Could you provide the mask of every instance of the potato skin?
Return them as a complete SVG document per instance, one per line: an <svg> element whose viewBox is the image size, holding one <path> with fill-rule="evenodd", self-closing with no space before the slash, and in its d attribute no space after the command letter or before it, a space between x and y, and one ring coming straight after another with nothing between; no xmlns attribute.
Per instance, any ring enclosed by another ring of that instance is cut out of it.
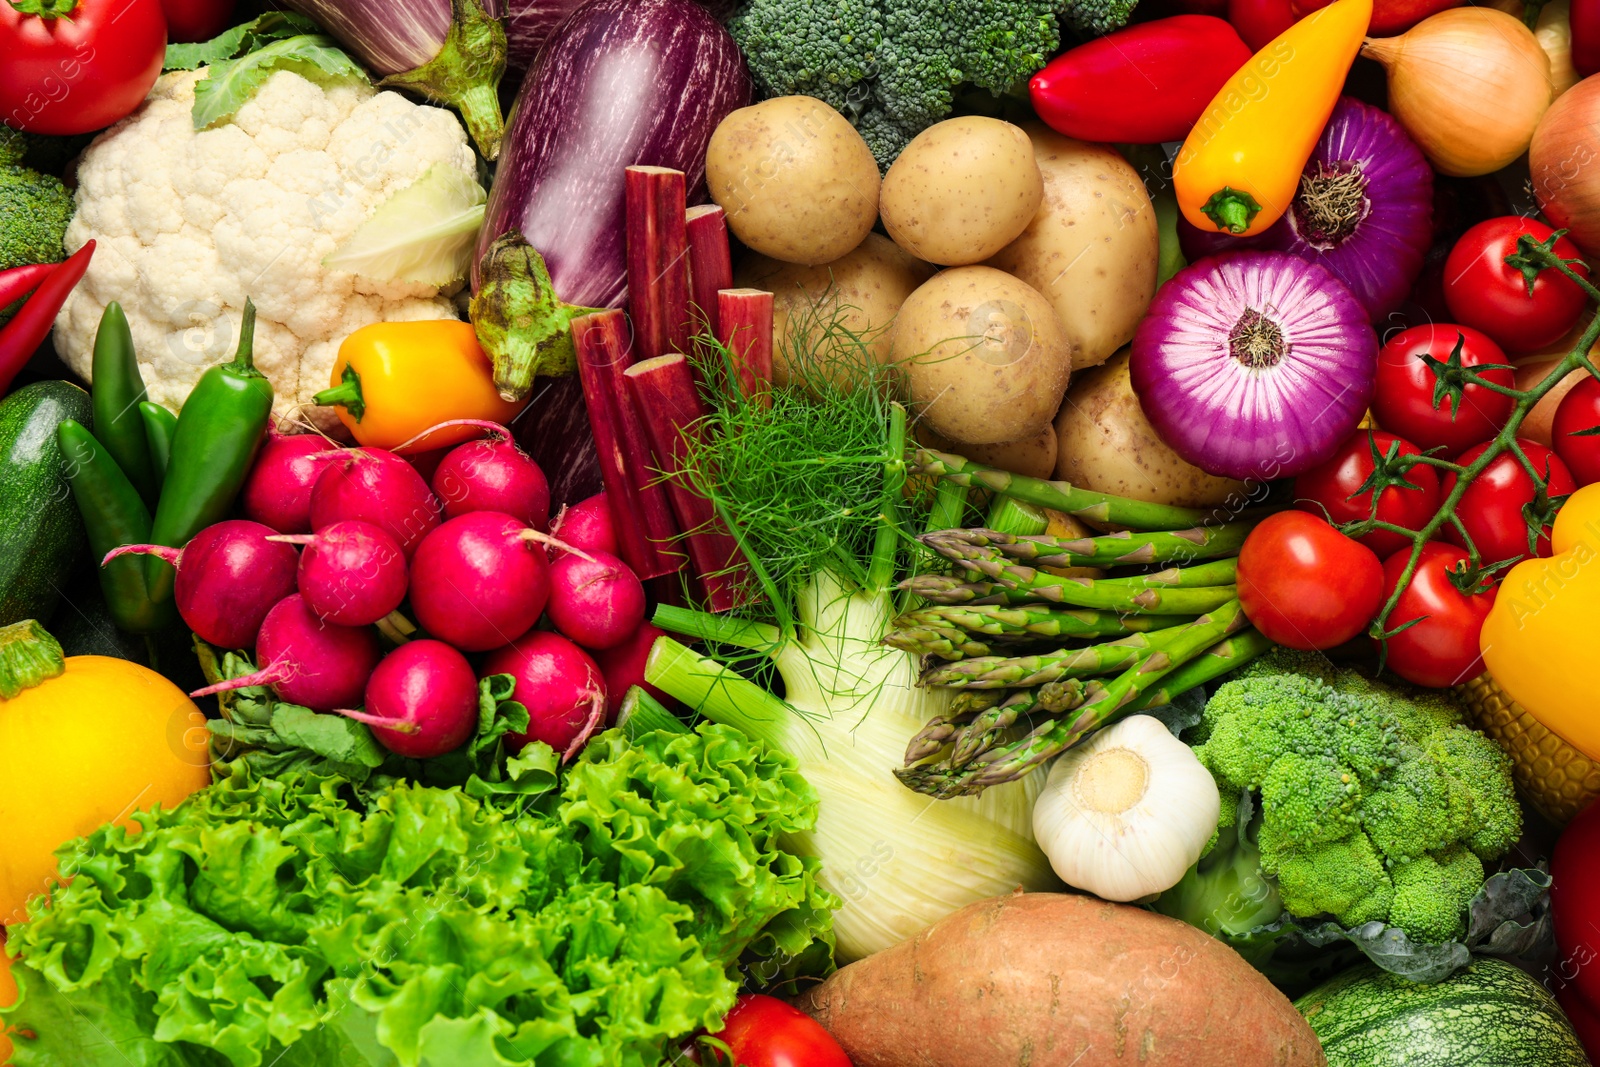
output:
<svg viewBox="0 0 1600 1067"><path fill-rule="evenodd" d="M836 1037L855 1067L1212 1067L1325 1067L1327 1062L1315 1035L1287 998L1232 950L1186 923L1132 907L1069 894L1021 893L971 904L894 947L841 969L797 1002Z"/></svg>
<svg viewBox="0 0 1600 1067"><path fill-rule="evenodd" d="M939 122L914 137L891 166L882 183L879 208L888 235L916 258L947 266L977 264L997 252L1022 233L1039 208L1045 189L1027 135L1017 126L989 117L967 116Z"/></svg>
<svg viewBox="0 0 1600 1067"><path fill-rule="evenodd" d="M1058 409L1070 375L1071 347L1056 314L1042 295L1017 279L989 267L969 266L942 271L920 287L903 303L893 332L892 357L904 375L908 396L932 430L952 440L982 445L1028 440L1045 430Z"/></svg>
<svg viewBox="0 0 1600 1067"><path fill-rule="evenodd" d="M1074 370L1099 364L1130 341L1155 292L1159 254L1158 225L1154 209L1139 173L1110 147L1069 139L1036 122L1023 125L1031 141L1044 184L1043 205L1021 235L989 259L986 264L1011 273L1043 293L1052 303L1074 344Z"/></svg>
<svg viewBox="0 0 1600 1067"><path fill-rule="evenodd" d="M769 99L730 113L713 132L707 151L707 185L713 200L725 209L728 226L749 248L783 262L812 265L834 261L858 246L876 222L880 182L877 163L862 137L842 115L821 100L802 95Z"/></svg>
<svg viewBox="0 0 1600 1067"><path fill-rule="evenodd" d="M1152 502L1189 507L1208 507L1245 499L1246 483L1212 475L1186 462L1161 439L1144 414L1130 383L1129 350L1123 349L1103 365L1077 374L1054 423L1058 439L1055 477L1086 489Z"/></svg>
<svg viewBox="0 0 1600 1067"><path fill-rule="evenodd" d="M1033 438L1019 441L976 445L952 441L934 432L923 423L919 422L915 431L916 438L927 447L956 454L978 463L1016 474L1043 479L1053 479L1058 443L1054 427L1049 427Z"/></svg>
<svg viewBox="0 0 1600 1067"><path fill-rule="evenodd" d="M834 261L816 267L784 263L760 254L745 255L734 272L735 285L766 290L774 293L774 380L781 387L791 379L786 355L791 317L799 308L808 322L814 313L824 321L837 312L840 324L851 332L868 337L867 348L879 364L890 362L891 330L897 312L908 296L934 273L934 268L913 258L880 234L869 233L854 250ZM813 314L811 304L823 301Z"/></svg>

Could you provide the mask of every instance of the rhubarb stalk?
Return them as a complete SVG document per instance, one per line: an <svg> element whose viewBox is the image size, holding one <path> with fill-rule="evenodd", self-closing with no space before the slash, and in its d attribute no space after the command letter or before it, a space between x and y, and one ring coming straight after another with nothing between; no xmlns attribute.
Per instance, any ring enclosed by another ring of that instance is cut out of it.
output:
<svg viewBox="0 0 1600 1067"><path fill-rule="evenodd" d="M724 210L719 205L709 204L688 208L686 224L689 258L692 327L696 334L719 336L719 291L733 287L730 248Z"/></svg>
<svg viewBox="0 0 1600 1067"><path fill-rule="evenodd" d="M738 543L716 513L714 505L693 489L681 475L686 454L703 428L702 421L708 413L685 355L673 353L634 364L624 373L637 410L644 414L644 423L659 461L672 507L685 537L689 558L703 585L709 610L719 613L738 607L748 599L749 573Z"/></svg>
<svg viewBox="0 0 1600 1067"><path fill-rule="evenodd" d="M773 294L755 288L721 289L717 294L719 329L716 335L719 341L731 354L743 394L748 398L760 398L769 392L772 376L773 342Z"/></svg>
<svg viewBox="0 0 1600 1067"><path fill-rule="evenodd" d="M669 353L686 351L689 339L690 268L686 216L686 188L684 172L656 166L629 166L625 173L626 231L628 297L638 359L649 359Z"/></svg>
<svg viewBox="0 0 1600 1067"><path fill-rule="evenodd" d="M628 319L621 310L611 309L573 319L571 326L578 367L621 557L644 580L678 571L686 560L670 546L678 534L664 487L654 474L654 461L641 418L628 391L623 374L634 361L628 339Z"/></svg>

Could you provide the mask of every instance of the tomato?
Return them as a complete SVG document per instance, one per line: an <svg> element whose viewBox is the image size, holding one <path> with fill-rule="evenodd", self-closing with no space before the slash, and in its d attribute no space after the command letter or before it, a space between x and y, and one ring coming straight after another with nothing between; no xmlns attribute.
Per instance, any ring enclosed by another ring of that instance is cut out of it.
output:
<svg viewBox="0 0 1600 1067"><path fill-rule="evenodd" d="M1245 615L1262 634L1274 642L1297 649L1312 650L1332 648L1360 634L1381 605L1382 571L1377 555L1319 518L1302 511L1285 511L1270 516L1253 529L1241 549L1238 566L1238 592Z"/></svg>
<svg viewBox="0 0 1600 1067"><path fill-rule="evenodd" d="M1470 680L1484 671L1478 640L1480 631L1494 601L1496 589L1468 596L1451 580L1451 572L1463 572L1469 555L1457 546L1431 541L1423 547L1415 573L1387 619L1385 628L1391 631L1415 618L1423 620L1388 638L1387 665L1402 678L1419 686L1442 688ZM1385 601L1397 588L1411 551L1403 550L1389 557L1383 564L1383 596Z"/></svg>
<svg viewBox="0 0 1600 1067"><path fill-rule="evenodd" d="M1398 443L1400 455L1417 455L1420 451L1414 444L1383 430L1356 430L1327 461L1297 477L1294 483L1296 506L1315 515L1322 515L1338 526L1372 517L1372 491L1355 495L1375 469L1371 451L1374 443L1380 455L1387 455L1392 445ZM1419 529L1433 517L1441 500L1437 472L1431 467L1419 464L1406 473L1406 479L1418 488L1410 489L1395 486L1385 489L1378 499L1377 519L1411 529ZM1388 531L1376 530L1356 539L1379 556L1386 556L1409 543L1403 536Z"/></svg>
<svg viewBox="0 0 1600 1067"><path fill-rule="evenodd" d="M45 3L62 10L53 17L23 13L10 3L0 3L0 120L15 128L45 135L71 135L103 129L128 115L141 103L161 71L167 33L160 0L79 0L74 7L71 0L18 0L23 8L36 9Z"/></svg>
<svg viewBox="0 0 1600 1067"><path fill-rule="evenodd" d="M1571 280L1553 269L1543 270L1536 278L1531 297L1522 272L1503 261L1517 251L1517 239L1526 233L1543 242L1555 232L1545 223L1519 216L1506 216L1481 222L1466 231L1452 249L1446 261L1444 276L1446 302L1455 320L1483 331L1509 352L1532 352L1561 338L1572 328L1586 304L1585 293ZM1556 253L1567 260L1581 257L1578 247L1564 237L1555 244ZM1576 272L1587 276L1587 268L1579 265Z"/></svg>
<svg viewBox="0 0 1600 1067"><path fill-rule="evenodd" d="M1493 437L1507 422L1515 406L1512 398L1475 384L1464 387L1459 408L1446 396L1434 407L1434 395L1438 377L1423 359L1426 355L1447 364L1459 340L1462 368L1507 364L1503 351L1486 334L1474 328L1447 324L1426 324L1402 330L1389 339L1380 350L1372 410L1380 426L1425 450L1441 446L1452 455ZM1510 388L1514 383L1514 371L1507 369L1480 372L1486 380Z"/></svg>
<svg viewBox="0 0 1600 1067"><path fill-rule="evenodd" d="M1552 424L1552 438L1556 453L1567 466L1579 486L1600 482L1600 432L1593 435L1580 435L1585 431L1600 430L1600 380L1588 375L1569 391L1558 406Z"/></svg>
<svg viewBox="0 0 1600 1067"><path fill-rule="evenodd" d="M234 0L160 0L166 21L169 40L176 42L196 42L209 40L229 27L234 9Z"/></svg>
<svg viewBox="0 0 1600 1067"><path fill-rule="evenodd" d="M734 1054L735 1062L743 1067L851 1067L850 1061L833 1037L817 1022L808 1015L778 999L764 995L746 994L740 996L724 1020L724 1029L715 1036L727 1044Z"/></svg>
<svg viewBox="0 0 1600 1067"><path fill-rule="evenodd" d="M1457 515L1486 565L1529 555L1528 528L1522 509L1535 501L1534 480L1514 455L1507 451L1496 458L1470 483L1457 506ZM1518 442L1532 464L1546 476L1549 497L1571 494L1577 487L1565 464L1553 452L1536 442L1519 437ZM1452 523L1444 527L1445 538L1462 548L1468 547L1460 529ZM1487 449L1487 443L1466 451L1456 462L1469 467ZM1548 525L1538 539L1536 556L1551 555ZM1446 472L1441 488L1446 497L1453 491L1457 479L1453 472Z"/></svg>

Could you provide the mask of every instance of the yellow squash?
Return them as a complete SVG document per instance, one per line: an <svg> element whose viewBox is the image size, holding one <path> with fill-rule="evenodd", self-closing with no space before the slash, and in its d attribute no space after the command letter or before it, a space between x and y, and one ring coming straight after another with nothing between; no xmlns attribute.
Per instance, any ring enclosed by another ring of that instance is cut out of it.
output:
<svg viewBox="0 0 1600 1067"><path fill-rule="evenodd" d="M527 401L503 401L494 385L491 359L480 346L471 323L452 320L373 323L350 334L341 345L331 375L330 387L314 396L318 406L337 406L338 417L362 445L393 450L441 422L459 419L484 420L504 424L517 416ZM410 453L429 451L480 436L482 431L471 427L452 427L432 433L403 451Z"/></svg>
<svg viewBox="0 0 1600 1067"><path fill-rule="evenodd" d="M1504 691L1542 725L1592 761L1600 761L1600 555L1600 486L1597 482L1573 493L1558 513L1552 532L1553 557L1522 561L1507 574L1479 637L1487 670Z"/></svg>
<svg viewBox="0 0 1600 1067"><path fill-rule="evenodd" d="M1175 159L1173 179L1180 209L1189 222L1202 230L1252 235L1267 229L1286 212L1297 190L1303 169L1333 109L1370 22L1373 0L1337 0L1293 25L1250 59L1220 90L1191 131Z"/></svg>
<svg viewBox="0 0 1600 1067"><path fill-rule="evenodd" d="M35 622L29 619L0 629L0 844L0 923L22 921L27 897L45 890L58 872L54 849L109 822L136 828L132 813L158 805L169 808L210 783L208 739L204 716L182 691L159 674L126 660L96 656L62 657L60 646Z"/></svg>

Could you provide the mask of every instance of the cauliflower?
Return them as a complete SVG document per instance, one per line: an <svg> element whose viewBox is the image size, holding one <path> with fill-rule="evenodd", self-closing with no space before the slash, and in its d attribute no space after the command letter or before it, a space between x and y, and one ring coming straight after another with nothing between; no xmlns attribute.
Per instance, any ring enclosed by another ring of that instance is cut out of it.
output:
<svg viewBox="0 0 1600 1067"><path fill-rule="evenodd" d="M164 74L140 109L93 141L78 168L77 212L66 233L66 249L75 250L93 237L99 244L86 275L63 308L55 326L56 350L78 375L90 377L93 341L105 305L118 301L128 316L149 398L177 411L205 367L232 358L246 296L256 303L255 364L273 381L279 417L327 386L339 344L353 330L376 321L455 318L452 302L433 285L377 280L323 268L322 261L385 201L436 165L458 168L476 179L475 158L459 120L452 113L353 82L322 87L290 71L276 71L228 124L195 132L190 111L201 71ZM306 407L325 429L338 426L331 410Z"/></svg>

